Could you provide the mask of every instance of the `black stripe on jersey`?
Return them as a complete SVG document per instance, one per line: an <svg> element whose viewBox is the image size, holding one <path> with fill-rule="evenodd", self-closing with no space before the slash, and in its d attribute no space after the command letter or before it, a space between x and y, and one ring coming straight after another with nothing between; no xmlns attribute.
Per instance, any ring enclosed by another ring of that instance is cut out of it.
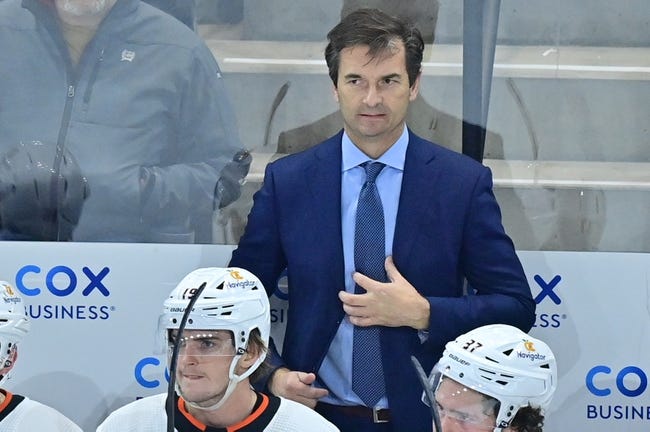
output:
<svg viewBox="0 0 650 432"><path fill-rule="evenodd" d="M269 398L269 403L266 409L260 414L249 424L236 430L236 432L263 432L278 411L280 404L280 398L271 395L265 396ZM179 397L175 393L174 397L175 421L175 429L179 432L228 432L226 428L222 428L207 426L204 431L196 427L185 415L182 411L178 409L178 405ZM259 408L263 401L264 396L257 392L257 399L252 411L253 413Z"/></svg>
<svg viewBox="0 0 650 432"><path fill-rule="evenodd" d="M0 413L0 422L6 417L24 400L24 396L12 394L4 390L0 390L5 394L5 397L11 397L10 401Z"/></svg>

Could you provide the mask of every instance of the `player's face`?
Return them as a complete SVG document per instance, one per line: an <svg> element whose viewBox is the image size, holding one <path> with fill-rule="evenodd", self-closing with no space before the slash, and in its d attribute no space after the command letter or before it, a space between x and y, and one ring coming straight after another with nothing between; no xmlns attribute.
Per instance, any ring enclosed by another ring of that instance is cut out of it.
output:
<svg viewBox="0 0 650 432"><path fill-rule="evenodd" d="M488 399L483 395L473 390L468 388L449 378L444 378L440 384L435 394L436 403L440 417L442 431L435 432L484 432L491 431L495 428L496 422L496 418L494 414L494 409L496 401L492 399Z"/></svg>
<svg viewBox="0 0 650 432"><path fill-rule="evenodd" d="M339 103L346 131L354 143L370 156L376 157L388 149L399 137L403 130L403 125L409 103L416 98L419 86L419 77L410 88L406 66L404 43L397 40L391 51L374 59L367 55L368 46L362 45L346 48L341 51L337 86L335 90L335 97Z"/></svg>
<svg viewBox="0 0 650 432"><path fill-rule="evenodd" d="M223 397L229 382L229 368L235 354L235 350L231 333L227 331L201 330L185 330L179 345L176 379L182 395L184 399L202 406L210 406L218 402Z"/></svg>

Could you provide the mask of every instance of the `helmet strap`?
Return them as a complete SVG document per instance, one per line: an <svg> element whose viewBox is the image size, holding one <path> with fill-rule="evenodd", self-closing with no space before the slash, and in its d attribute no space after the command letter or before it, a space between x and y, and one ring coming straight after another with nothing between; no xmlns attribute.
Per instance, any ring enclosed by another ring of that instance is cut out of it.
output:
<svg viewBox="0 0 650 432"><path fill-rule="evenodd" d="M241 356L240 354L234 356L231 362L229 374L229 382L225 392L222 398L216 403L212 405L207 407L201 406L195 403L185 400L186 404L194 408L206 411L213 411L218 409L223 406L223 405L235 389L236 385L246 377L234 374L234 370ZM177 381L176 384L176 391L178 395L183 396Z"/></svg>

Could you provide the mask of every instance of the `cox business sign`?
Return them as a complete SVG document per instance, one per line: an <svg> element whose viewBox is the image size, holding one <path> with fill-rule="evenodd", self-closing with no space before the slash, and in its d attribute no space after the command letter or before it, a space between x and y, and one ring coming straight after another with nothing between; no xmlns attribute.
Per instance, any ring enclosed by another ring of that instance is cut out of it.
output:
<svg viewBox="0 0 650 432"><path fill-rule="evenodd" d="M537 274L533 278L535 283L540 289L539 294L535 297L535 301L538 306L538 312L536 315L536 321L533 327L540 328L556 329L561 326L563 321L567 319L567 315L563 313L558 313L556 309L562 302L560 295L562 277L559 274L549 278L544 278ZM544 306L539 308L539 305Z"/></svg>
<svg viewBox="0 0 650 432"><path fill-rule="evenodd" d="M164 378L166 382L169 382L170 376L165 364L162 364L158 358L154 357L145 357L137 362L134 368L134 376L137 383L142 387L150 389L159 387L162 384L160 378ZM155 375L158 375L158 378L154 378Z"/></svg>
<svg viewBox="0 0 650 432"><path fill-rule="evenodd" d="M65 265L57 265L50 268L43 268L33 264L24 266L17 271L15 278L15 285L22 294L28 304L27 313L32 319L59 320L108 320L115 307L105 304L105 300L111 296L106 279L110 272L109 267L97 268L83 267L79 269L74 269ZM76 304L60 304L64 298L79 302Z"/></svg>
<svg viewBox="0 0 650 432"><path fill-rule="evenodd" d="M607 365L595 365L587 372L585 381L586 387L590 394L598 398L595 403L586 405L586 415L588 420L611 420L647 424L646 430L650 430L650 389L648 385L648 377L650 370L634 365L629 365L619 368L613 368Z"/></svg>

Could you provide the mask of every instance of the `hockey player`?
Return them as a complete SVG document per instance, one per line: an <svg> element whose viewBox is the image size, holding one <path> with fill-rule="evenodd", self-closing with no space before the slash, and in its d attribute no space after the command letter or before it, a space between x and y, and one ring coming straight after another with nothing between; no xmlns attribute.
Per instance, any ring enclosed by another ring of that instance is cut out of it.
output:
<svg viewBox="0 0 650 432"><path fill-rule="evenodd" d="M190 272L172 292L164 304L164 310L159 321L159 332L167 342L169 374L176 378L173 404L167 404L167 393L147 397L133 402L111 413L98 428L97 432L159 432L167 430L168 416L173 417L175 430L179 432L217 431L242 432L264 431L273 432L311 431L318 432L338 431L338 429L314 411L296 402L257 392L250 385L255 373L262 373L270 332L270 307L266 292L260 281L248 271L237 268L203 268ZM187 317L185 313L193 297L199 295Z"/></svg>
<svg viewBox="0 0 650 432"><path fill-rule="evenodd" d="M28 398L0 388L0 432L32 432L36 431L59 432L82 432L81 428L55 409ZM4 385L16 363L18 352L18 345L29 331L30 325L22 298L14 287L7 282L0 281L0 385Z"/></svg>
<svg viewBox="0 0 650 432"><path fill-rule="evenodd" d="M448 343L442 357L425 383L425 403L435 400L433 432L543 432L544 412L549 406L557 386L557 373L555 356L547 344L509 325L494 324L481 327L466 333ZM440 426L436 427L436 416Z"/></svg>

